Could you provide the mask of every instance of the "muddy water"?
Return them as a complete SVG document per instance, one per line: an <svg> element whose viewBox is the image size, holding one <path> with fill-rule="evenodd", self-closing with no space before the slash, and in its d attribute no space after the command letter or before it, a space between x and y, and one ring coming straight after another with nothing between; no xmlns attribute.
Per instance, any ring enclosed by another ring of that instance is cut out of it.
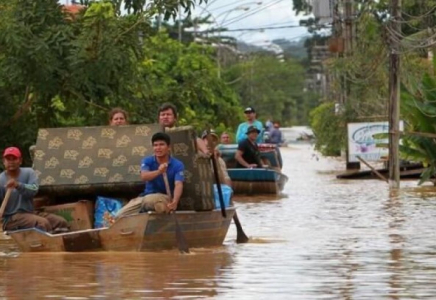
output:
<svg viewBox="0 0 436 300"><path fill-rule="evenodd" d="M308 144L283 149L284 171L290 178L283 197L239 197L236 201L239 217L247 234L253 238L249 244L235 245L235 231L232 224L224 246L216 249L192 249L192 254L182 255L175 251L156 253L18 254L11 243L1 241L0 264L0 299L178 299L182 298L253 299L436 299L436 190L428 187L416 187L416 182L402 182L402 190L390 194L386 183L377 180L361 181L342 181L334 178L343 167L343 161L317 157Z"/></svg>

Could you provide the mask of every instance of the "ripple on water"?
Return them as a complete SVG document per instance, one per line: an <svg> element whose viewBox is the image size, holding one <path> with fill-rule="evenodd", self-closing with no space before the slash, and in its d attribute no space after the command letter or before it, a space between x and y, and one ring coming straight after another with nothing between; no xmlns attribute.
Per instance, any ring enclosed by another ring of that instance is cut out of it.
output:
<svg viewBox="0 0 436 300"><path fill-rule="evenodd" d="M436 190L432 187L417 187L414 181L402 182L403 188L397 193L390 193L385 182L377 180L339 180L334 177L345 166L342 160L313 156L313 151L308 145L297 145L290 149L283 149L284 171L290 178L282 197L251 196L235 198L239 218L246 233L251 239L248 244L235 244L236 230L232 224L223 247L208 249L191 249L191 255L182 255L175 251L155 253L97 253L31 254L9 255L13 246L10 240L3 241L0 236L0 277L0 297L15 299L57 298L62 299L168 299L172 298L257 299L433 299L436 294L436 243Z"/></svg>

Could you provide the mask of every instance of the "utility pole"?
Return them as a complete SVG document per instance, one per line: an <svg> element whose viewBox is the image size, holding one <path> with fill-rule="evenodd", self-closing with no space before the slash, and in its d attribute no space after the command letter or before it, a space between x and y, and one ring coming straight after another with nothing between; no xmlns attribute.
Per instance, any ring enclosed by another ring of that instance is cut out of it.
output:
<svg viewBox="0 0 436 300"><path fill-rule="evenodd" d="M342 31L343 35L344 45L344 56L346 57L351 55L353 50L354 42L353 43L354 38L353 33L354 33L353 26L354 26L353 21L353 0L344 0L343 4L344 6L344 27ZM349 101L350 97L351 90L350 81L348 80L346 75L344 75L343 80L343 104ZM360 169L360 162L349 162L349 152L347 147L346 154L346 170L356 170ZM348 138L348 131L347 136Z"/></svg>
<svg viewBox="0 0 436 300"><path fill-rule="evenodd" d="M396 36L390 39L390 45L389 86L389 186L392 188L400 188L399 149L399 128L400 106L399 102L400 98L400 70L401 66L400 61L400 42L399 38L401 35L401 0L391 0L391 23L390 21L391 30Z"/></svg>
<svg viewBox="0 0 436 300"><path fill-rule="evenodd" d="M178 39L181 44L182 40L182 18L181 13L182 15L181 9L181 5L179 2L178 9Z"/></svg>

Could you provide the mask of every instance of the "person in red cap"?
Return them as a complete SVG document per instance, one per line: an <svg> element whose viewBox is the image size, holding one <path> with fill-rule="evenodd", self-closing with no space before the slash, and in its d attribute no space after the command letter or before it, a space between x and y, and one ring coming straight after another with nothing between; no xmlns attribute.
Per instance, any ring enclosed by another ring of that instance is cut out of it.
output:
<svg viewBox="0 0 436 300"><path fill-rule="evenodd" d="M33 169L21 167L22 161L21 151L15 147L8 147L3 154L3 163L6 170L0 174L0 201L3 201L7 189L12 189L12 191L3 216L3 230L14 230L30 228L37 228L52 233L68 231L68 223L61 217L53 214L43 213L36 213L34 210L33 199L39 189L37 177Z"/></svg>

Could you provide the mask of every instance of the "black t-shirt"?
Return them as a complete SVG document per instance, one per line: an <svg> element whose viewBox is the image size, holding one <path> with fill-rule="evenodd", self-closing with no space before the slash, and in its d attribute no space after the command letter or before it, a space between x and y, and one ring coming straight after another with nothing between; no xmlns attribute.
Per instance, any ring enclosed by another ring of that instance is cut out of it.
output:
<svg viewBox="0 0 436 300"><path fill-rule="evenodd" d="M249 164L257 164L259 168L260 166L261 168L260 157L260 153L258 147L256 143L252 143L247 139L245 139L238 143L238 150L242 152L242 158ZM241 165L238 161L237 163L237 167L239 168L243 168L246 166Z"/></svg>

